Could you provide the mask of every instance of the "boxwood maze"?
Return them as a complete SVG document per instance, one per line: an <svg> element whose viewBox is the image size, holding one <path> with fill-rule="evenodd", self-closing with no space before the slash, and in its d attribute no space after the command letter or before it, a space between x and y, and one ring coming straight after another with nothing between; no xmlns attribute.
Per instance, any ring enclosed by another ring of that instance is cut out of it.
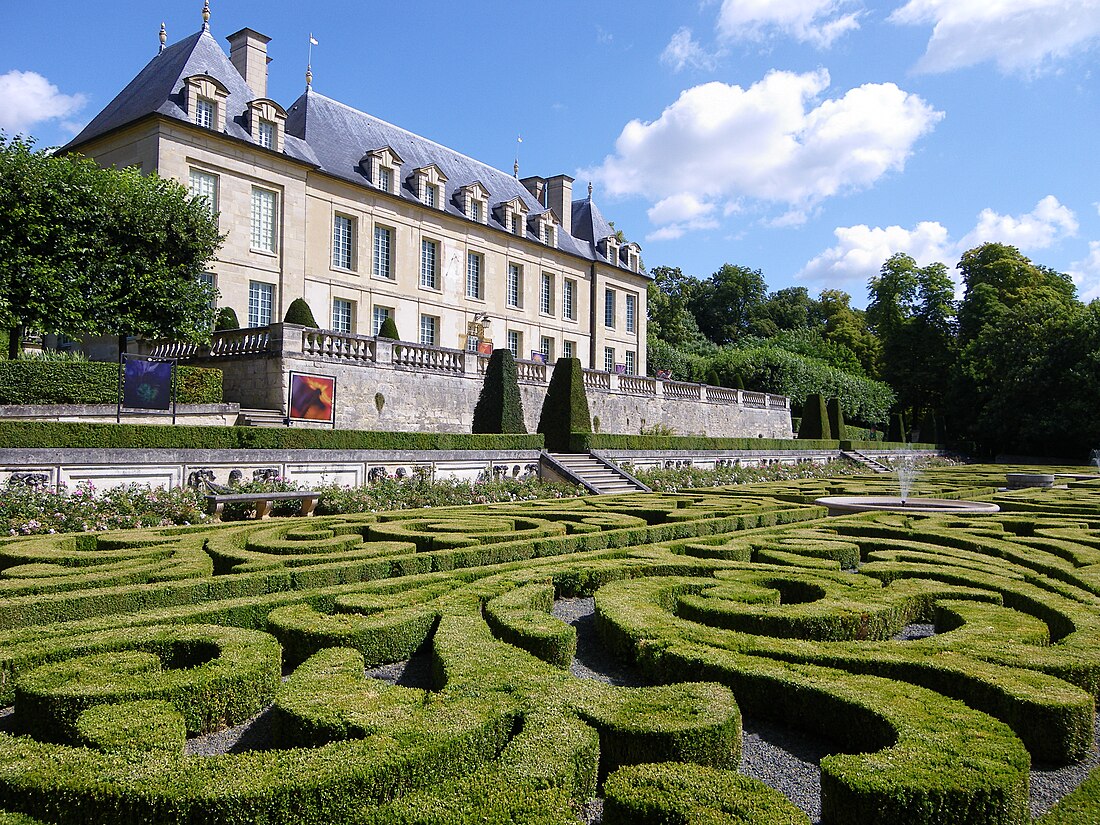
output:
<svg viewBox="0 0 1100 825"><path fill-rule="evenodd" d="M1004 471L976 469L930 472L924 492L993 496L1006 510L994 518L970 519L875 514L826 519L814 497L877 487L874 480L819 481L627 496L85 535L10 539L0 545L0 688L11 711L0 722L0 823L532 823L577 823L580 804L599 793L606 823L809 823L809 818L780 793L739 773L742 714L814 732L835 746L821 763L823 823L1027 823L1030 763L1074 763L1091 749L1100 668L1100 486L1079 482L1062 491L993 492ZM577 631L548 613L556 597L595 595L597 626L606 645L635 664L651 684L631 689L573 677L569 671ZM260 715L268 733L263 743L200 756L187 740ZM366 678L365 669L404 660L418 651L432 659L430 690ZM1059 823L1096 821L1095 794L1084 791L1057 813ZM937 634L917 641L894 641L907 623L934 622Z"/></svg>

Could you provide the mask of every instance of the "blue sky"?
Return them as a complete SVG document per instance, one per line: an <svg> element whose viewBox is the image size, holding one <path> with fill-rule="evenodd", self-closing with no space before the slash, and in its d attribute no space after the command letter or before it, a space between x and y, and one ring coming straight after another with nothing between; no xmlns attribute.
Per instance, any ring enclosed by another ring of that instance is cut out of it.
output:
<svg viewBox="0 0 1100 825"><path fill-rule="evenodd" d="M727 262L761 269L770 287L844 288L862 306L868 279L894 251L954 266L963 250L990 239L1015 244L1036 261L1073 274L1083 298L1100 297L1100 90L1094 77L1100 52L1100 0L704 0L700 2L572 0L536 3L511 0L434 0L363 4L212 0L211 30L220 39L246 25L272 37L269 94L286 106L303 90L309 33L319 40L312 57L315 90L509 171L518 150L521 175L571 174L578 197L592 180L598 205L642 249L646 266L671 265L703 278ZM173 43L200 28L202 1L83 3L42 0L10 6L0 38L0 129L36 135L41 145L61 145L108 103L156 52L162 20Z"/></svg>

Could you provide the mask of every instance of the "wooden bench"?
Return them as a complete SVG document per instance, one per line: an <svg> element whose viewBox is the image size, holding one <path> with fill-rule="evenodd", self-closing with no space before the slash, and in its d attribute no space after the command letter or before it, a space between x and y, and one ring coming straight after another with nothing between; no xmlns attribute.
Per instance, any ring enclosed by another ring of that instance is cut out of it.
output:
<svg viewBox="0 0 1100 825"><path fill-rule="evenodd" d="M267 492L258 491L250 493L209 493L205 497L209 511L216 521L221 519L225 503L250 502L254 507L256 520L269 517L274 501L297 500L301 502L300 516L312 516L321 493L314 491Z"/></svg>

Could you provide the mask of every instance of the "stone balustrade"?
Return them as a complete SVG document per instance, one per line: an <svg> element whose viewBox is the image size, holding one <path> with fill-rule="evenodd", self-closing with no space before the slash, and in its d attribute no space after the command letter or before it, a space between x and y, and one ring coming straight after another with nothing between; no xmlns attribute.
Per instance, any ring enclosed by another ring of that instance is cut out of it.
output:
<svg viewBox="0 0 1100 825"><path fill-rule="evenodd" d="M332 363L427 373L461 375L476 378L484 374L488 358L473 352L302 327L288 324L273 324L266 327L215 332L210 346L174 343L160 343L146 348L146 354L183 359L237 358L261 355L299 356ZM762 410L790 410L790 399L784 396L634 375L628 375L587 369L583 371L585 388L589 391L734 406ZM521 385L548 386L551 369L538 361L516 360L517 376Z"/></svg>

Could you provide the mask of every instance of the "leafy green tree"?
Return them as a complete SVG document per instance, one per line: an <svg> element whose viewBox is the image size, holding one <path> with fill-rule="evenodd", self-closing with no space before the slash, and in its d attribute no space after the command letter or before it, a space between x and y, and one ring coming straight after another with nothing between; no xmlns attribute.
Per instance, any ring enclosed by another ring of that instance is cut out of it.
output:
<svg viewBox="0 0 1100 825"><path fill-rule="evenodd" d="M186 189L177 182L133 170L101 169L90 160L76 156L58 156L34 149L33 141L0 135L0 324L11 330L9 351L16 351L27 329L75 336L115 334L122 340L131 335L196 340L207 338L213 326L213 289L200 280L223 240L205 202L191 199Z"/></svg>
<svg viewBox="0 0 1100 825"><path fill-rule="evenodd" d="M806 287L797 286L786 288L770 293L760 305L752 310L750 324L755 334L766 337L775 335L784 331L799 330L810 327L815 307Z"/></svg>
<svg viewBox="0 0 1100 825"><path fill-rule="evenodd" d="M729 264L725 264L705 281L701 282L688 298L687 305L695 317L700 329L707 338L718 344L734 343L753 332L752 320L764 302L767 294L767 286L761 271Z"/></svg>
<svg viewBox="0 0 1100 825"><path fill-rule="evenodd" d="M692 348L706 341L701 332L694 316L687 305L700 283L690 276L685 276L679 268L661 266L653 268L650 272L654 279L647 287L647 314L649 335L674 346Z"/></svg>
<svg viewBox="0 0 1100 825"><path fill-rule="evenodd" d="M850 306L851 296L839 289L826 289L821 292L815 303L812 315L820 326L824 339L853 353L862 368L862 373L872 377L878 377L877 365L882 344L875 334L869 330L864 312Z"/></svg>

